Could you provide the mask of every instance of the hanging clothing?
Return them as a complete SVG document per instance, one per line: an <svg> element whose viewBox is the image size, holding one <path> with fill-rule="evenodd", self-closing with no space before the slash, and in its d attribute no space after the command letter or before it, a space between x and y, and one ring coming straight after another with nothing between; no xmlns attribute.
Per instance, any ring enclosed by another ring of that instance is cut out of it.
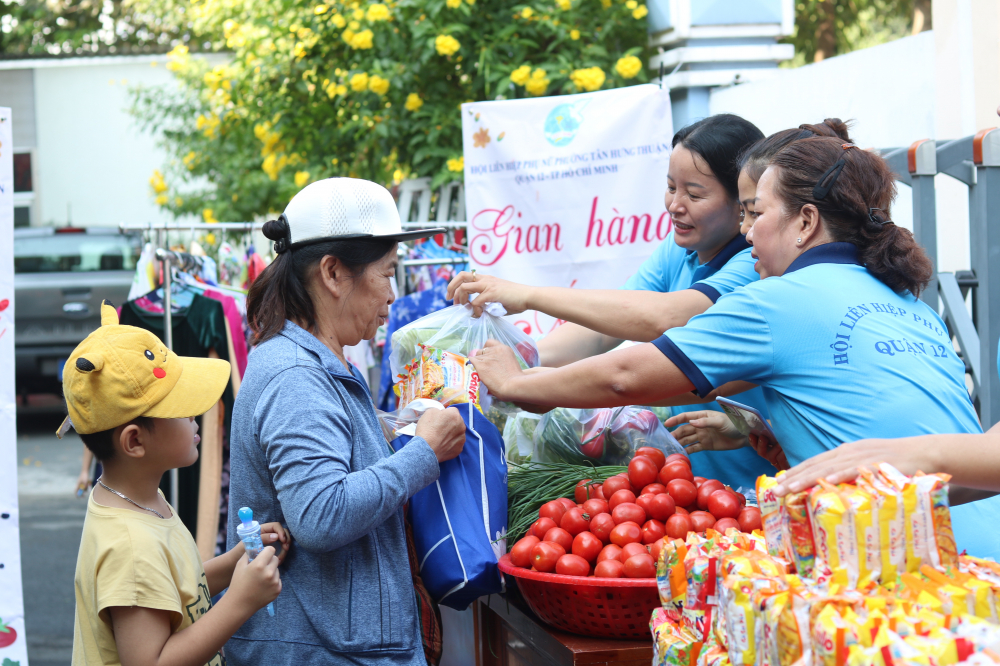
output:
<svg viewBox="0 0 1000 666"><path fill-rule="evenodd" d="M264 260L252 247L248 251L246 265L246 280L243 285L244 289L248 289L253 282L268 265Z"/></svg>
<svg viewBox="0 0 1000 666"><path fill-rule="evenodd" d="M231 361L227 336L228 328L222 302L193 293L189 307L172 314L173 351L181 356L208 357L208 349L214 349L220 359ZM178 501L177 512L185 526L194 534L197 530L197 515L200 466L197 462L191 466L179 470ZM131 300L123 305L120 320L122 324L149 330L163 340L165 336L163 315L145 311ZM223 449L224 465L228 458L228 436L230 431L234 398L233 386L231 382L221 397L225 406ZM160 487L169 495L169 476L165 475ZM220 517L220 525L223 532L227 523L228 501L225 506L227 514ZM223 495L228 495L228 484L223 489Z"/></svg>
<svg viewBox="0 0 1000 666"><path fill-rule="evenodd" d="M362 340L356 345L342 347L345 359L357 368L365 381L366 385L369 383L369 370L376 365L372 347L371 341L367 340Z"/></svg>
<svg viewBox="0 0 1000 666"><path fill-rule="evenodd" d="M157 285L156 278L156 272L155 249L152 243L146 243L143 248L136 265L136 270L129 293L128 300L132 300L155 289Z"/></svg>
<svg viewBox="0 0 1000 666"><path fill-rule="evenodd" d="M223 293L209 289L204 291L203 296L220 302L223 306L223 310L231 336L235 356L233 366L238 369L240 378L244 375L247 365L247 357L246 334L244 328L244 320L239 311L236 301L233 297Z"/></svg>

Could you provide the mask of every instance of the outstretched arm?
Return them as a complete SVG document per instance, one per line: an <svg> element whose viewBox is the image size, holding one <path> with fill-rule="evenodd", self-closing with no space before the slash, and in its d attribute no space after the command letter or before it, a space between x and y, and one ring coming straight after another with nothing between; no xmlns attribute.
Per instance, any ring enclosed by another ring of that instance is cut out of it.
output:
<svg viewBox="0 0 1000 666"><path fill-rule="evenodd" d="M523 373L512 350L495 341L488 341L485 347L471 359L482 381L494 396L502 400L544 406L590 408L645 404L692 391L694 387L690 380L662 353L653 345L645 344L607 353L559 368L533 373Z"/></svg>
<svg viewBox="0 0 1000 666"><path fill-rule="evenodd" d="M529 310L537 310L553 317L577 324L607 336L612 339L646 342L654 340L666 330L685 325L690 318L705 311L712 305L712 300L702 293L693 289L664 293L643 290L611 289L578 289L555 287L531 287L493 277L462 272L449 283L447 296L459 304L469 302L469 295L477 295L471 302L475 315L479 316L487 302L500 302L511 314Z"/></svg>
<svg viewBox="0 0 1000 666"><path fill-rule="evenodd" d="M893 439L870 439L848 443L814 457L792 468L780 481L775 491L780 495L801 490L813 486L820 478L836 483L852 480L857 476L859 467L871 467L881 462L887 462L909 476L919 470L928 473L939 472L949 474L956 487L952 498L954 504L982 499L1000 490L1000 423L984 434L965 434L931 435Z"/></svg>
<svg viewBox="0 0 1000 666"><path fill-rule="evenodd" d="M608 336L575 323L566 322L538 341L538 345L540 365L546 367L561 367L577 361L610 351L622 343L621 339Z"/></svg>

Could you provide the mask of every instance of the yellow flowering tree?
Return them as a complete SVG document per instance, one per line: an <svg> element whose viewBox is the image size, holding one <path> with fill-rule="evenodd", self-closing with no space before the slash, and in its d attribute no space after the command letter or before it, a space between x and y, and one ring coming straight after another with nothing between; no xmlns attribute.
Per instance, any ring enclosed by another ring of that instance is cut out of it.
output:
<svg viewBox="0 0 1000 666"><path fill-rule="evenodd" d="M151 182L151 197L171 212L222 220L243 220L281 209L291 196L310 181L331 176L356 176L388 184L410 176L431 176L436 184L462 177L461 102L565 94L646 82L646 6L635 0L387 0L382 2L295 0L131 0L136 7L186 29L194 44L225 53L223 64L190 55L186 43L176 44L166 61L182 85L136 91L133 112L153 130L161 132L172 158Z"/></svg>

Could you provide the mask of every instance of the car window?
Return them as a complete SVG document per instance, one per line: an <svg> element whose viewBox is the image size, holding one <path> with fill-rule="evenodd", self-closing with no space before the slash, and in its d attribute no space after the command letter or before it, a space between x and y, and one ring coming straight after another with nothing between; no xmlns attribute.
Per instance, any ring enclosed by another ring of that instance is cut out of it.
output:
<svg viewBox="0 0 1000 666"><path fill-rule="evenodd" d="M66 233L52 235L15 237L14 244L15 273L76 272L111 270L134 270L141 250L141 240L138 235Z"/></svg>

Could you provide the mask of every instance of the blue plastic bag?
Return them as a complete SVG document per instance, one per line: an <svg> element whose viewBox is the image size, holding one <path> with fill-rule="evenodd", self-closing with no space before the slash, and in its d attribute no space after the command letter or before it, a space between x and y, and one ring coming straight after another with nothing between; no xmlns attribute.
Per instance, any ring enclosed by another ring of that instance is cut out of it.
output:
<svg viewBox="0 0 1000 666"><path fill-rule="evenodd" d="M466 441L460 456L441 464L441 474L436 482L416 493L410 500L409 509L420 573L425 586L437 603L462 611L477 598L502 591L503 581L497 563L506 551L507 502L507 467L503 440L498 428L471 404L456 405L466 424ZM413 438L401 434L390 443L397 451Z"/></svg>

